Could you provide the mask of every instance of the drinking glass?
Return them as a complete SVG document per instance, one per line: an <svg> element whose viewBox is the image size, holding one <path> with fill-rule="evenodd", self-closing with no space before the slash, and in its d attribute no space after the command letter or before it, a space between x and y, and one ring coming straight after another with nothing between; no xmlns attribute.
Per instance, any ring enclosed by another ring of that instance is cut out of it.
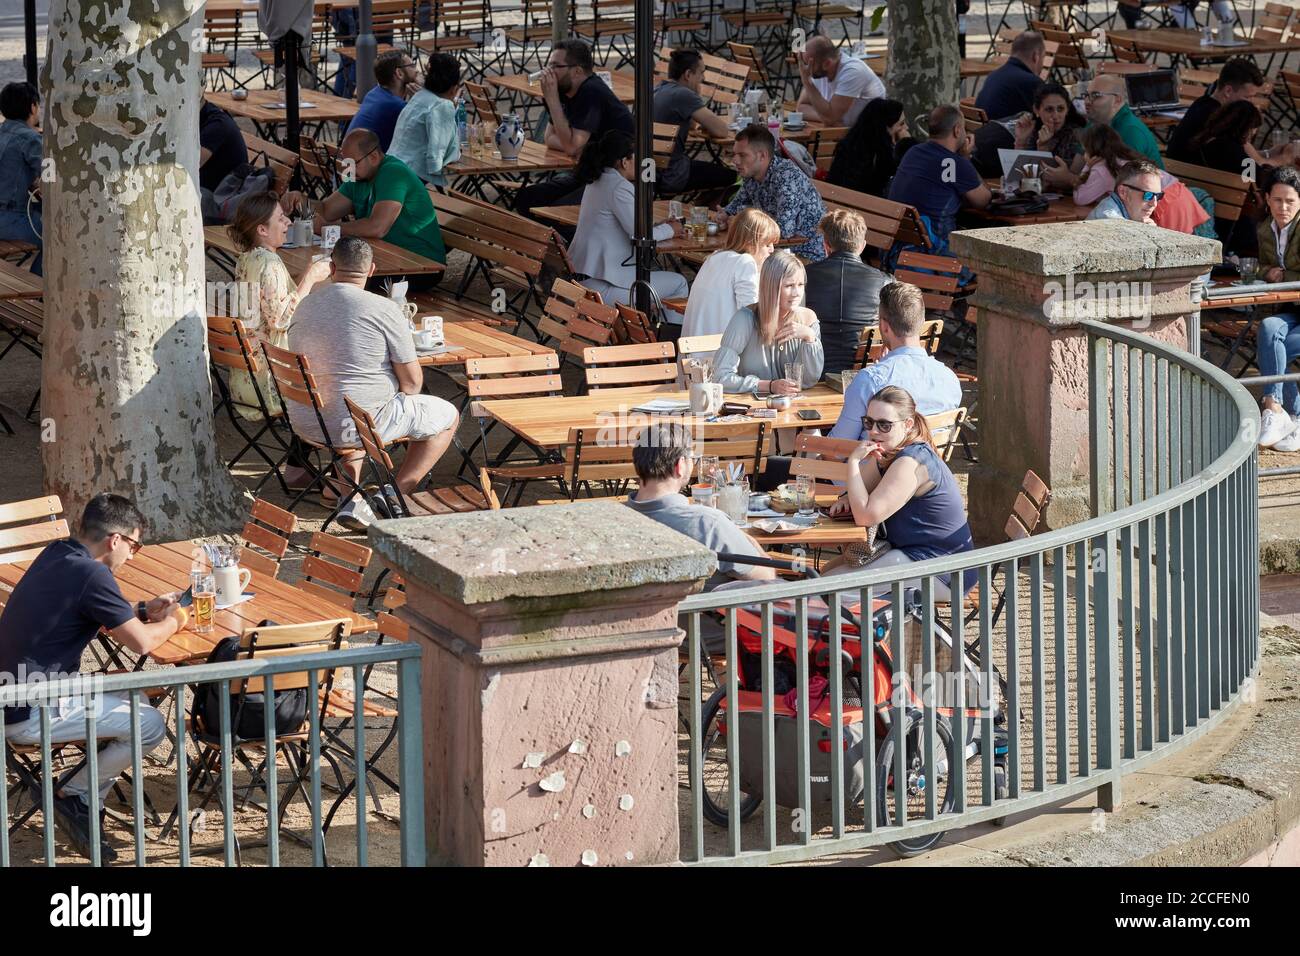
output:
<svg viewBox="0 0 1300 956"><path fill-rule="evenodd" d="M1258 259L1251 257L1241 257L1239 260L1239 269L1243 283L1253 283L1256 278L1258 270Z"/></svg>
<svg viewBox="0 0 1300 956"><path fill-rule="evenodd" d="M1280 155L1280 151L1286 147L1290 140L1290 134L1280 128L1272 131L1269 141L1270 148L1269 153L1270 158Z"/></svg>
<svg viewBox="0 0 1300 956"><path fill-rule="evenodd" d="M703 483L708 482L716 486L720 483L718 479L717 473L719 469L720 460L718 456L714 455L705 455L700 457L698 467L698 476L699 482Z"/></svg>
<svg viewBox="0 0 1300 956"><path fill-rule="evenodd" d="M719 507L733 523L740 527L748 527L747 520L749 496L749 484L747 479L743 478L733 481L729 481L720 488L718 493Z"/></svg>
<svg viewBox="0 0 1300 956"><path fill-rule="evenodd" d="M793 383L794 387L799 390L803 388L801 379L802 371L802 365L797 362L784 363L783 372L783 377L787 380Z"/></svg>
<svg viewBox="0 0 1300 956"><path fill-rule="evenodd" d="M712 483L698 483L692 487L692 498L695 503L703 506L714 507L716 500L716 490Z"/></svg>
<svg viewBox="0 0 1300 956"><path fill-rule="evenodd" d="M797 476L795 488L799 515L806 517L815 515L815 503L814 478L810 474Z"/></svg>
<svg viewBox="0 0 1300 956"><path fill-rule="evenodd" d="M477 121L469 121L467 124L467 135L466 152L468 158L479 158L481 155L481 124Z"/></svg>
<svg viewBox="0 0 1300 956"><path fill-rule="evenodd" d="M703 243L707 235L708 211L707 207L699 206L692 206L690 213L690 218L691 232L692 236L697 243Z"/></svg>
<svg viewBox="0 0 1300 956"><path fill-rule="evenodd" d="M195 633L206 634L211 632L214 624L216 599L215 576L202 572L192 572L191 577L193 622Z"/></svg>

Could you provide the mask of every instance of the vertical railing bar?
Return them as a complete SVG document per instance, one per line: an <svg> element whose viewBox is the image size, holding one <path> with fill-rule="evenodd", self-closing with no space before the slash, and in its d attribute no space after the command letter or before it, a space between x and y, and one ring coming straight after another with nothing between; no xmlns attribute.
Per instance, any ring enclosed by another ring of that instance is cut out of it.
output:
<svg viewBox="0 0 1300 956"><path fill-rule="evenodd" d="M1119 711L1116 648L1118 636L1116 625L1117 597L1114 576L1114 555L1116 547L1116 533L1112 530L1096 537L1094 547L1102 547L1108 558L1101 562L1094 578L1094 597L1096 621L1097 767L1107 781L1101 796L1102 805L1115 803L1120 788L1118 751L1119 741L1118 715Z"/></svg>
<svg viewBox="0 0 1300 956"><path fill-rule="evenodd" d="M903 581L895 581L892 585L891 643L895 665L894 684L890 694L893 700L892 725L891 731L894 739L894 765L893 769L895 812L892 822L895 826L901 826L907 821L907 779L905 754L906 744L904 732L908 714L908 677L906 673L906 620L903 601Z"/></svg>
<svg viewBox="0 0 1300 956"><path fill-rule="evenodd" d="M1109 377L1110 351L1107 340L1088 331L1089 352L1089 444L1090 466L1090 509L1092 517L1098 517L1113 510L1113 500L1110 496L1109 474L1111 465L1109 452L1110 444L1107 414L1111 391Z"/></svg>
<svg viewBox="0 0 1300 956"><path fill-rule="evenodd" d="M1157 460L1161 451L1156 436L1156 361L1154 353L1143 353L1143 437L1142 444L1144 469L1143 492L1144 499L1155 496L1160 490L1157 481Z"/></svg>
<svg viewBox="0 0 1300 956"><path fill-rule="evenodd" d="M1156 373L1156 394L1159 399L1157 411L1155 445L1157 450L1155 455L1157 466L1157 493L1162 493L1170 489L1171 462L1170 419L1171 412L1169 370L1168 360L1162 357L1157 360Z"/></svg>
<svg viewBox="0 0 1300 956"><path fill-rule="evenodd" d="M1033 688L1033 740L1034 790L1042 792L1046 789L1045 712L1045 682L1043 652L1043 556L1041 551L1031 554L1029 565L1030 587L1031 649L1031 676Z"/></svg>
<svg viewBox="0 0 1300 956"><path fill-rule="evenodd" d="M812 811L810 769L810 716L808 655L809 655L807 614L808 610L808 597L799 597L795 600L796 620L797 688L798 708L796 716L797 750L797 768L799 783L799 806L803 814L803 825L800 831L801 842L807 846L812 840Z"/></svg>
<svg viewBox="0 0 1300 956"><path fill-rule="evenodd" d="M266 772L264 777L266 797L268 867L279 868L278 761L278 747L276 741L274 695L275 674L267 674L264 679L264 739ZM312 698L310 706L314 706L316 698Z"/></svg>
<svg viewBox="0 0 1300 956"><path fill-rule="evenodd" d="M1127 357L1128 389L1126 397L1126 409L1128 417L1128 461L1129 503L1136 504L1143 500L1145 490L1142 485L1142 481L1144 470L1141 464L1143 453L1141 442L1142 421L1141 416L1143 407L1141 374L1143 354L1134 348L1129 348Z"/></svg>
<svg viewBox="0 0 1300 956"><path fill-rule="evenodd" d="M189 765L187 746L185 715L187 711L185 698L188 685L177 685L175 700L175 742L177 807L176 812L176 823L178 827L179 865L183 868L190 866L189 783L188 779Z"/></svg>
<svg viewBox="0 0 1300 956"><path fill-rule="evenodd" d="M993 598L992 577L993 569L991 565L983 565L979 571L979 649L981 665L980 682L980 697L976 702L981 712L981 765L982 802L983 806L991 806L995 799L995 749L994 726L995 703L1001 695L1000 690L994 677L994 666L992 656L992 604Z"/></svg>
<svg viewBox="0 0 1300 956"><path fill-rule="evenodd" d="M1095 583L1089 583L1097 562L1096 551L1090 553L1088 541L1083 540L1076 543L1076 561L1079 583L1075 604L1076 674L1076 735L1078 754L1078 770L1080 777L1089 775L1092 763L1092 720L1091 713L1092 699L1090 671L1090 634L1088 622L1090 595L1095 599ZM1114 554L1102 555L1102 562L1114 560Z"/></svg>
<svg viewBox="0 0 1300 956"><path fill-rule="evenodd" d="M737 856L741 853L740 795L739 728L740 724L739 699L739 688L736 608L728 608L725 613L727 657L727 691L726 695L728 782L728 848L730 855Z"/></svg>
<svg viewBox="0 0 1300 956"><path fill-rule="evenodd" d="M1232 490L1230 481L1225 478L1214 487L1214 508L1213 519L1215 528L1214 575L1212 587L1219 598L1213 612L1214 627L1212 634L1212 706L1214 710L1220 709L1227 695L1225 685L1227 674L1226 659L1227 653L1229 605L1233 584L1227 577L1232 555L1232 546L1227 520L1232 504Z"/></svg>
<svg viewBox="0 0 1300 956"><path fill-rule="evenodd" d="M841 664L842 630L839 594L830 594L829 599L830 626L829 682L831 698L830 711L832 826L834 838L843 838L845 822L844 813L844 768L843 671Z"/></svg>
<svg viewBox="0 0 1300 956"><path fill-rule="evenodd" d="M1153 614L1155 633L1155 669L1158 674L1157 680L1155 741L1159 743L1170 741L1171 723L1171 662L1170 643L1171 611L1169 518L1171 511L1156 515L1155 526L1156 593Z"/></svg>
<svg viewBox="0 0 1300 956"><path fill-rule="evenodd" d="M1125 422L1126 403L1121 370L1125 365L1124 357L1128 351L1118 340L1113 344L1114 352L1114 360L1112 368L1112 417L1113 451L1114 456L1112 480L1115 506L1116 510L1120 510L1127 505L1124 478L1126 467L1127 448Z"/></svg>
<svg viewBox="0 0 1300 956"><path fill-rule="evenodd" d="M1151 521L1145 520L1138 524L1139 539L1138 564L1140 569L1139 586L1139 599L1142 610L1139 640L1140 680L1140 706L1141 748L1144 752L1154 748L1154 687L1155 683L1154 666L1154 617L1152 603L1152 582Z"/></svg>
<svg viewBox="0 0 1300 956"><path fill-rule="evenodd" d="M877 823L876 812L877 795L875 786L876 778L875 754L876 750L876 713L875 661L874 590L869 586L859 592L860 619L862 627L860 665L863 694L863 736L864 832L874 832Z"/></svg>
<svg viewBox="0 0 1300 956"><path fill-rule="evenodd" d="M1120 531L1119 597L1122 620L1119 649L1122 678L1121 696L1123 727L1123 759L1131 759L1136 753L1136 662L1135 658L1137 606L1134 599L1133 562L1133 525L1125 525Z"/></svg>
<svg viewBox="0 0 1300 956"><path fill-rule="evenodd" d="M967 741L967 721L965 691L964 590L965 570L952 573L949 578L952 616L951 627L952 644L949 667L953 676L953 719L952 724L953 751L949 760L954 796L952 812L958 814L965 812L967 796L966 763Z"/></svg>
<svg viewBox="0 0 1300 956"><path fill-rule="evenodd" d="M219 731L221 747L221 783L222 799L224 864L229 868L235 861L235 850L232 764L233 739L231 724L230 697L230 680L219 681Z"/></svg>
<svg viewBox="0 0 1300 956"><path fill-rule="evenodd" d="M1215 562L1214 550L1218 542L1211 540L1212 501L1215 489L1210 487L1198 497L1198 529L1203 559L1198 562L1198 577L1200 585L1198 592L1200 635L1198 643L1198 666L1199 717L1208 718L1211 712L1211 694L1212 652L1211 647L1212 615L1210 590L1215 580L1213 569Z"/></svg>
<svg viewBox="0 0 1300 956"><path fill-rule="evenodd" d="M309 707L309 752L311 776L311 846L313 867L322 867L324 863L324 841L322 823L321 790L321 749L319 709L315 702L319 701L320 690L319 686L320 674L315 668L308 671L308 701L313 702ZM405 689L401 686L404 661L399 666L399 686L398 703L401 728L398 733L404 735L407 727L408 719L404 716L409 704ZM403 761L399 766L399 772L404 775L399 779L403 794L407 793L408 780L405 775L408 771L405 758L408 741L399 738L399 748L403 756ZM405 865L409 847L410 835L407 830L407 807L403 805L402 820L403 865ZM423 833L418 835L422 845Z"/></svg>
<svg viewBox="0 0 1300 956"><path fill-rule="evenodd" d="M133 830L136 865L142 867L146 865L146 856L144 836L144 803L145 783L142 764L143 756L142 752L141 729L140 690L132 690L129 697L131 734L130 738L131 752Z"/></svg>
<svg viewBox="0 0 1300 956"><path fill-rule="evenodd" d="M1006 601L1003 612L1006 623L1007 645L1007 678L1008 690L1007 713L1008 751L1008 796L1014 799L1019 797L1021 784L1020 695L1020 680L1018 647L1019 559L1013 557L1005 564L1004 579L1006 589Z"/></svg>
<svg viewBox="0 0 1300 956"><path fill-rule="evenodd" d="M8 777L7 773L0 773L0 869L7 869L10 865L9 812L9 788ZM9 764L8 744L4 734L0 729L0 768L7 768ZM2 713L0 715L0 724L3 720Z"/></svg>
<svg viewBox="0 0 1300 956"><path fill-rule="evenodd" d="M691 612L687 620L687 632L690 675L689 684L690 701L689 706L689 765L688 769L691 801L692 855L695 862L703 861L704 855L702 758L701 754L703 730L701 708L702 683L701 674L700 612Z"/></svg>
<svg viewBox="0 0 1300 956"><path fill-rule="evenodd" d="M364 713L364 699L365 677L363 666L353 665L354 706L354 762L356 777L355 793L357 802L356 810L357 830L357 867L368 867L368 776Z"/></svg>
<svg viewBox="0 0 1300 956"><path fill-rule="evenodd" d="M1068 782L1070 753L1069 734L1069 710L1070 696L1068 676L1067 625L1068 572L1067 548L1061 547L1056 550L1052 569L1053 583L1053 628L1055 636L1055 679L1056 783L1061 784ZM1087 600L1078 597L1079 589L1086 591L1086 565L1077 565L1076 570L1076 600Z"/></svg>
<svg viewBox="0 0 1300 956"><path fill-rule="evenodd" d="M423 761L423 723L421 719L422 692L420 671L421 661L416 657L407 657L400 661L398 671L399 746L400 750L399 779L402 793L407 799L401 810L403 851L402 864L409 867L423 867L428 863L425 836ZM317 795L312 798L319 805L319 772L312 783ZM319 758L314 765L319 768Z"/></svg>
<svg viewBox="0 0 1300 956"><path fill-rule="evenodd" d="M1185 567L1182 535L1184 507L1173 507L1168 514L1169 546L1169 682L1170 739L1181 736L1185 725L1184 710L1184 669L1185 600L1184 581Z"/></svg>
<svg viewBox="0 0 1300 956"><path fill-rule="evenodd" d="M52 868L55 864L55 850L54 837L55 823L53 809L53 780L54 772L52 763L51 730L48 704L41 704L38 709L40 718L42 777L42 792L43 838L46 866Z"/></svg>
<svg viewBox="0 0 1300 956"><path fill-rule="evenodd" d="M776 794L775 766L774 681L773 602L765 602L762 606L762 623L763 635L761 652L762 710L762 741L764 794ZM764 820L765 842L769 851L775 849L777 844L777 807L775 799L764 800Z"/></svg>
<svg viewBox="0 0 1300 956"><path fill-rule="evenodd" d="M102 839L100 813L102 802L99 783L98 760L97 712L99 699L97 695L88 694L82 699L86 715L86 766L90 815L89 822L89 832L92 867L99 868L102 864Z"/></svg>
<svg viewBox="0 0 1300 956"><path fill-rule="evenodd" d="M1184 730L1196 726L1199 721L1198 659L1200 634L1199 615L1201 587L1203 583L1199 579L1197 556L1202 543L1198 528L1198 496L1182 506L1182 520L1184 591L1183 661L1184 665Z"/></svg>
<svg viewBox="0 0 1300 956"><path fill-rule="evenodd" d="M921 697L923 728L923 754L926 785L925 791L926 819L934 820L938 812L935 752L937 695L941 693L937 686L939 676L936 668L934 640L934 577L928 575L921 579L921 629L922 673L909 675L913 680L913 688Z"/></svg>

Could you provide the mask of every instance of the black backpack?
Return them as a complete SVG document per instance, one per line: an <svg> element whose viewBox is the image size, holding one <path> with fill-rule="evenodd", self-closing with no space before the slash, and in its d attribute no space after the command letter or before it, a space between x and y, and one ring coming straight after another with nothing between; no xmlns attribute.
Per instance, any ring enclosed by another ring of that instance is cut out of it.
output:
<svg viewBox="0 0 1300 956"><path fill-rule="evenodd" d="M235 740L265 739L265 693L245 693L242 698L233 692L230 696L231 730ZM306 688L274 690L274 726L277 736L299 732L307 718L308 692ZM200 735L215 737L220 734L220 684L216 682L199 686L195 693L191 713L192 724ZM241 639L232 636L222 640L211 650L206 663L230 662L238 659ZM258 627L272 626L275 622L263 621Z"/></svg>

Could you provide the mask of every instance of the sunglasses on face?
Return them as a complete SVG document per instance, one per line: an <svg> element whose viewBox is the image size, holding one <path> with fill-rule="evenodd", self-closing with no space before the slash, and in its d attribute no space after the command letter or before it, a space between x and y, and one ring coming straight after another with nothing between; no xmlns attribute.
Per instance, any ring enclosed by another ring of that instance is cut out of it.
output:
<svg viewBox="0 0 1300 956"><path fill-rule="evenodd" d="M862 424L867 431L877 431L883 434L888 434L893 431L893 427L902 423L897 420L879 420L868 417L863 417Z"/></svg>
<svg viewBox="0 0 1300 956"><path fill-rule="evenodd" d="M1163 198L1165 192L1139 190L1135 187L1128 184L1122 184L1127 188L1141 193L1144 202L1157 201Z"/></svg>

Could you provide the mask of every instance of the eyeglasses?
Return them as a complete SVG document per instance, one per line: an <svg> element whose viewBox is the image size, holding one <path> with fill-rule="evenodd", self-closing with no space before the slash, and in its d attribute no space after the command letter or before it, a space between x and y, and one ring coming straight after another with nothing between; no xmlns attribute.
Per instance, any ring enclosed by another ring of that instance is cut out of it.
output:
<svg viewBox="0 0 1300 956"><path fill-rule="evenodd" d="M867 431L878 431L884 434L888 434L893 430L894 426L902 423L897 420L878 420L867 417L862 417L862 424Z"/></svg>
<svg viewBox="0 0 1300 956"><path fill-rule="evenodd" d="M139 541L119 532L118 535L121 539L127 543L133 556L143 547L142 542Z"/></svg>
<svg viewBox="0 0 1300 956"><path fill-rule="evenodd" d="M1097 91L1089 91L1086 95L1086 99L1091 101L1103 96L1109 96L1113 97L1119 94L1102 91Z"/></svg>
<svg viewBox="0 0 1300 956"><path fill-rule="evenodd" d="M380 147L375 147L358 157L353 161L354 167L359 164ZM340 155L335 158L335 166L338 168L344 168L349 161L346 157Z"/></svg>
<svg viewBox="0 0 1300 956"><path fill-rule="evenodd" d="M1158 201L1163 198L1165 192L1161 191L1157 192L1153 191L1138 190L1137 188L1129 184L1120 184L1125 188L1141 192L1142 198L1144 202Z"/></svg>

